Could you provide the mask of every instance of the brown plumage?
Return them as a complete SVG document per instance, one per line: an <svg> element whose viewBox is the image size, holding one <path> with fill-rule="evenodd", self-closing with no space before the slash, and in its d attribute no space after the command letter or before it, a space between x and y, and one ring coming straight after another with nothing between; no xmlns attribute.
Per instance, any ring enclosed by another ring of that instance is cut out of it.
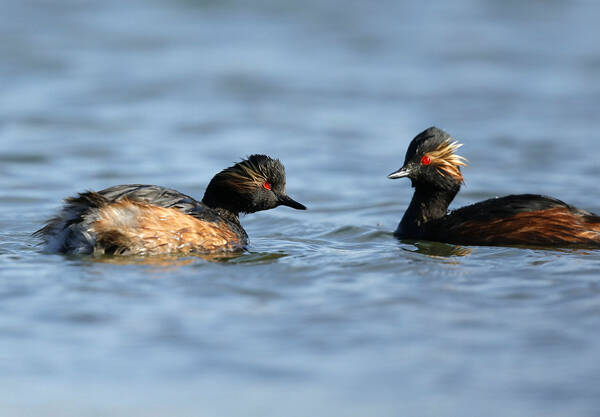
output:
<svg viewBox="0 0 600 417"><path fill-rule="evenodd" d="M417 135L412 141L407 151L403 167L389 176L389 178L409 177L416 191L394 235L404 239L427 240L466 245L512 245L600 247L600 217L587 211L576 208L554 198L534 194L512 195L487 200L449 212L447 208L458 192L463 181L460 168L465 165L465 159L454 152L461 146L442 130L432 127Z"/></svg>
<svg viewBox="0 0 600 417"><path fill-rule="evenodd" d="M570 246L574 245L593 246L600 243L600 217L596 216L581 215L566 207L554 207L547 209L521 212L508 217L485 220L468 220L448 228L446 232L451 235L454 242L464 244L493 244L516 245L526 243L530 245L557 245Z"/></svg>
<svg viewBox="0 0 600 417"><path fill-rule="evenodd" d="M183 213L177 209L160 207L149 204L124 199L101 207L98 212L98 219L91 224L91 229L98 237L96 243L96 254L102 254L107 253L120 255L131 254L153 255L170 253L203 252L211 252L217 250L234 250L244 248L246 241L229 227L225 221L205 221Z"/></svg>

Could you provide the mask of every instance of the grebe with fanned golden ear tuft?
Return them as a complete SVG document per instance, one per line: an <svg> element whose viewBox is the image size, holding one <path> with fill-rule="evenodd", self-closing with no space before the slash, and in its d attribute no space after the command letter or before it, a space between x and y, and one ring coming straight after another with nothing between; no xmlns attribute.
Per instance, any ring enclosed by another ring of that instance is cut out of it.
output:
<svg viewBox="0 0 600 417"><path fill-rule="evenodd" d="M465 245L511 245L600 247L600 216L574 207L554 198L532 194L512 195L487 200L449 212L447 208L458 192L463 181L461 170L466 160L455 152L461 145L452 139L449 134L432 126L415 137L410 144L402 167L387 177L392 179L406 177L410 179L415 190L412 200L394 235L403 239L426 240Z"/></svg>
<svg viewBox="0 0 600 417"><path fill-rule="evenodd" d="M216 174L209 184L201 201L174 190L154 185L120 185L95 192L86 192L67 199L60 213L34 234L41 238L49 251L78 254L149 255L198 252L231 251L244 248L248 242L248 236L239 221L239 213L251 213L283 205L304 211L306 207L290 198L285 191L286 180L284 168L280 161L264 155L254 155Z"/></svg>

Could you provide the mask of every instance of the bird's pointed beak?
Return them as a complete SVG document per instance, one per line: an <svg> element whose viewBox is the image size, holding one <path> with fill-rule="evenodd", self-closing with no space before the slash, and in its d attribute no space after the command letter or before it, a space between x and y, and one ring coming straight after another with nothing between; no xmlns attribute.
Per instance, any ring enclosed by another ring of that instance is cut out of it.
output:
<svg viewBox="0 0 600 417"><path fill-rule="evenodd" d="M391 179L401 178L406 177L410 175L411 171L410 169L406 167L403 167L388 175L388 178Z"/></svg>
<svg viewBox="0 0 600 417"><path fill-rule="evenodd" d="M280 205L288 206L289 207L300 210L306 210L307 208L302 204L294 200L290 197L285 194L279 196L278 201Z"/></svg>

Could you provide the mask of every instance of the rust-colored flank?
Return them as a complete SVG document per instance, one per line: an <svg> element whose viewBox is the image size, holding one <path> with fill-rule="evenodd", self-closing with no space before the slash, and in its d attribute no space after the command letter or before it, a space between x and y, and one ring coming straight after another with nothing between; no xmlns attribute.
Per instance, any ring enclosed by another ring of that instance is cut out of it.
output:
<svg viewBox="0 0 600 417"><path fill-rule="evenodd" d="M556 207L547 209L521 212L509 217L485 220L486 221L470 220L461 223L451 228L450 236L454 241L463 243L476 242L480 244L509 244L544 245L553 244L576 245L591 245L600 243L600 224L595 217L577 214L565 207Z"/></svg>
<svg viewBox="0 0 600 417"><path fill-rule="evenodd" d="M215 222L204 221L184 213L174 208L165 208L124 199L104 206L99 210L99 219L92 224L92 229L97 235L95 253L105 251L115 254L127 254L131 253L147 255L194 252L209 252L217 250L232 250L244 247L244 243L235 232L230 229L224 221Z"/></svg>

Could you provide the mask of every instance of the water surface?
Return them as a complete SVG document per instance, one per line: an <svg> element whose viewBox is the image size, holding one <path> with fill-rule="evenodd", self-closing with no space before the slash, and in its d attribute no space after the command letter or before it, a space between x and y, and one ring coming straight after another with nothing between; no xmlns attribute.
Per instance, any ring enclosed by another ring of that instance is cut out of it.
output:
<svg viewBox="0 0 600 417"><path fill-rule="evenodd" d="M47 0L4 3L0 23L0 215L0 408L3 416L173 415L342 416L595 416L600 408L600 282L600 251L462 247L424 242L399 242L391 235L411 197L409 182L384 178L401 165L410 138L432 124L445 129L466 145L460 150L471 161L464 173L467 182L453 207L508 193L545 193L600 213L597 118L600 100L599 2L458 0L453 2L259 1L115 1L91 2ZM68 194L124 183L152 183L171 187L200 198L213 173L253 152L279 156L287 168L289 194L310 208L304 213L283 207L241 219L252 240L248 252L229 257L105 260L44 254L30 237Z"/></svg>

